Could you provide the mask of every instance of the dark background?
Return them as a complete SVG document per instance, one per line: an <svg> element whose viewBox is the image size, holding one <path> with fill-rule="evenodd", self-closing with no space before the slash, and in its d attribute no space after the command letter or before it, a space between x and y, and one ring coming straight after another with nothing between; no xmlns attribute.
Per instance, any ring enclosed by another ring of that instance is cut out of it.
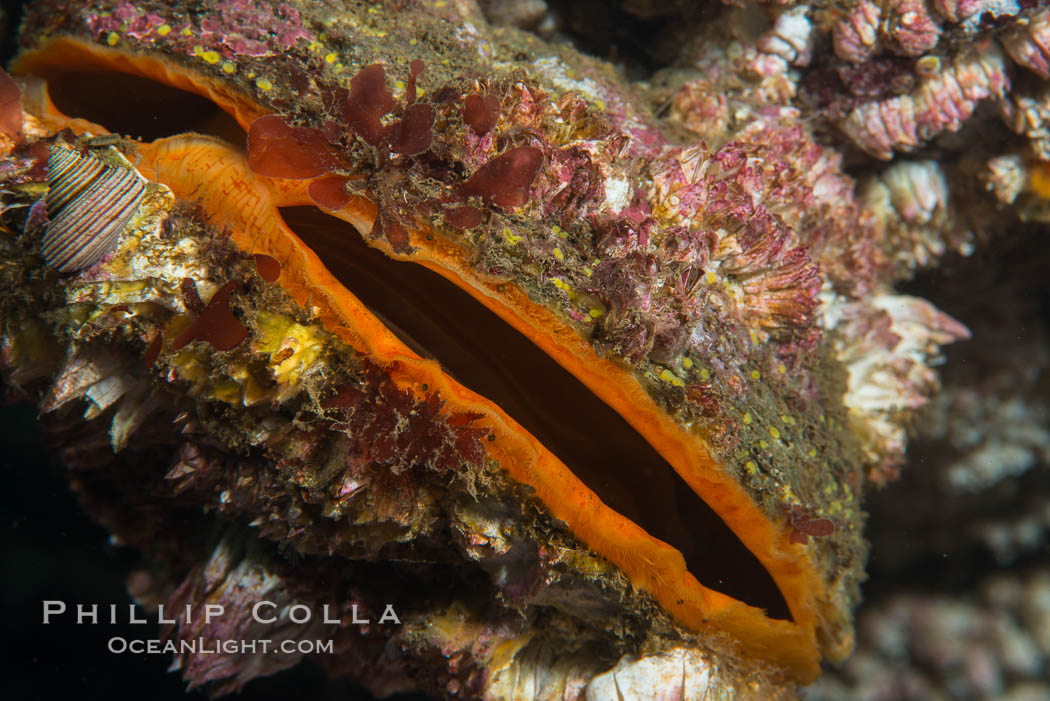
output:
<svg viewBox="0 0 1050 701"><path fill-rule="evenodd" d="M123 579L135 560L134 552L108 545L108 533L87 518L68 486L65 468L49 455L32 404L0 405L0 422L3 452L0 474L5 486L0 493L0 537L3 543L1 592L2 634L7 652L0 656L0 698L9 701L60 699L96 700L124 698L191 701L208 697L199 691L187 693L179 673L167 673L170 655L113 654L106 649L109 638L157 639L157 625L132 625L126 622L131 601ZM370 699L369 693L344 680L329 680L320 666L309 660L287 671L249 683L238 698L250 701L305 698L350 701ZM104 620L110 604L117 604L121 624L75 625L75 603L99 604L100 620ZM43 600L64 600L68 613L43 626ZM400 696L401 701L418 701L424 697Z"/></svg>

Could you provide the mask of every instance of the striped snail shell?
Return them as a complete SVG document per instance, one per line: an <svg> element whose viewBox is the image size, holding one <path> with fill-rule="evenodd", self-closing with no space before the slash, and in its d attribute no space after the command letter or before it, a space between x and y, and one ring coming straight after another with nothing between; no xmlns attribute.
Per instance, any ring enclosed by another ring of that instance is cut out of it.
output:
<svg viewBox="0 0 1050 701"><path fill-rule="evenodd" d="M49 189L45 199L49 222L42 240L42 252L47 263L64 273L79 271L96 263L114 248L121 232L137 210L146 188L146 181L133 169L107 164L97 157L60 143L52 144L49 159Z"/></svg>

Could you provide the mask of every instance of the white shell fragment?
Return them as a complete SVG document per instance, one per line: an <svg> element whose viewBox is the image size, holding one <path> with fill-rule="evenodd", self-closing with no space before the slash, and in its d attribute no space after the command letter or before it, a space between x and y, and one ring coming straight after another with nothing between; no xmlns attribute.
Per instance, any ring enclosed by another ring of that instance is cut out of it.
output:
<svg viewBox="0 0 1050 701"><path fill-rule="evenodd" d="M812 51L812 26L808 17L809 9L808 5L800 5L783 12L777 19L773 27L758 40L757 47L762 53L778 56L789 64L797 66L808 65Z"/></svg>
<svg viewBox="0 0 1050 701"><path fill-rule="evenodd" d="M615 668L594 678L587 687L585 701L600 701L604 699L617 699L625 701L680 701L725 698L724 694L719 694L709 661L696 651L678 648L662 654L636 658L627 655L619 661Z"/></svg>
<svg viewBox="0 0 1050 701"><path fill-rule="evenodd" d="M946 208L948 204L948 186L941 167L936 161L925 160L921 161L899 161L884 171L881 178L888 188L892 205L895 211L904 222L924 224L932 220L938 208Z"/></svg>

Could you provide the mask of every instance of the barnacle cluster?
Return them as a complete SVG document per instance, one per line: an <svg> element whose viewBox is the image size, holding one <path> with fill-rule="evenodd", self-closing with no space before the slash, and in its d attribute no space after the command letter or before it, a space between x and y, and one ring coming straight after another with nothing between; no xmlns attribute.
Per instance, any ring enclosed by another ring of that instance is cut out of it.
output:
<svg viewBox="0 0 1050 701"><path fill-rule="evenodd" d="M44 0L28 8L12 79L0 76L0 338L6 383L38 404L88 511L152 563L131 589L147 605L228 601L230 611L259 596L334 610L338 627L280 625L272 637L330 637L340 653L322 662L385 693L415 686L452 698L783 696L817 674L819 660L848 656L865 561L861 490L897 477L912 420L937 388L941 347L969 336L966 326L896 284L953 252L966 255L1012 221L1045 219L1050 190L1046 143L1047 11L1007 3L899 1L724 7L716 24L692 15L676 64L641 85L628 83L612 66L486 18L548 31L557 14L543 3L384 3L175 2L163 6ZM176 660L186 679L222 694L300 659L231 656L218 666L188 652ZM169 633L182 640L263 634L247 616L214 624L180 618ZM967 151L953 134L1001 118L999 136ZM108 93L134 88L146 97L135 110L112 109ZM644 1L623 7L639 17L666 13ZM397 603L397 622L382 619L384 596Z"/></svg>

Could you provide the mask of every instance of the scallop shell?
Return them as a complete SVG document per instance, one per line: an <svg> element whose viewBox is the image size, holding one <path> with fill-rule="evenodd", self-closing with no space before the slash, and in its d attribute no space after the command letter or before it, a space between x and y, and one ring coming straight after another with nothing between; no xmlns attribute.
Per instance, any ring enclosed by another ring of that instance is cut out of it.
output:
<svg viewBox="0 0 1050 701"><path fill-rule="evenodd" d="M850 611L858 596L865 547L859 497L865 466L904 451L899 405L911 411L925 400L928 355L964 332L930 308L898 299L876 308L868 289L881 289L876 230L850 193L838 156L816 147L793 109L757 110L749 123L719 130L718 146L675 146L620 96L621 86L557 57L479 78L472 68L429 69L449 48L405 34L432 20L375 15L382 32L332 27L332 36L312 34L328 22L311 3L294 4L304 16L261 62L254 43L227 61L209 38L187 60L184 32L120 5L123 25L67 5L74 12L45 31L47 12L28 19L19 73L48 81L58 96L85 67L132 75L154 87L172 118L164 131L131 144L141 175L168 188L176 203L156 233L128 234L89 279L61 282L64 296L35 288L0 305L7 319L50 318L64 349L53 373L72 392L73 362L102 368L101 357L120 353L119 377L85 393L96 427L118 407L108 436L121 455L99 455L105 463L138 468L134 455L163 452L150 472L158 491L141 495L141 470L99 501L142 505L161 517L172 508L166 494L255 529L230 538L252 546L217 589L204 550L186 558L200 564L170 589L197 597L244 598L253 583L283 577L312 604L333 603L298 586L327 568L340 584L411 606L399 627L350 636L376 649L399 650L396 673L422 665L416 675L444 696L550 699L516 683L566 669L546 651L581 651L572 685L592 684L599 698L619 687L706 695L705 680L677 672L712 662L727 694L757 681L785 688L819 674L819 658L841 659L852 645ZM77 161L71 171L98 169L75 195L56 188L56 219L91 199L98 239L124 212L119 174ZM813 45L805 8L783 13L752 55L763 70L805 64ZM46 144L66 129L121 129L125 115L89 99L26 107L47 128ZM269 662L247 662L216 685L201 677L199 660L181 662L189 681L235 690ZM135 536L182 553L199 523ZM492 96L497 122L484 130L464 117L470 95ZM298 22L282 3L256 2L251 25ZM854 343L840 352L820 340L838 324L855 319ZM851 406L865 401L873 442L861 444ZM145 379L165 386L155 407L132 400ZM824 311L821 287L841 287L842 302ZM311 558L309 567L283 566L285 547ZM874 404L864 390L893 367ZM184 620L177 634L194 640L207 632ZM28 267L15 240L3 262ZM346 656L347 672L369 675L371 666ZM348 562L372 568L377 577L353 577ZM319 71L316 50L337 36ZM5 324L4 333L23 334L21 323ZM218 334L238 322L236 339Z"/></svg>
<svg viewBox="0 0 1050 701"><path fill-rule="evenodd" d="M49 163L49 188L46 198L47 212L50 220L40 246L47 263L64 273L76 272L96 263L114 249L120 234L139 206L146 189L146 181L133 169L110 165L90 153L84 153L64 144L56 143L51 148Z"/></svg>

